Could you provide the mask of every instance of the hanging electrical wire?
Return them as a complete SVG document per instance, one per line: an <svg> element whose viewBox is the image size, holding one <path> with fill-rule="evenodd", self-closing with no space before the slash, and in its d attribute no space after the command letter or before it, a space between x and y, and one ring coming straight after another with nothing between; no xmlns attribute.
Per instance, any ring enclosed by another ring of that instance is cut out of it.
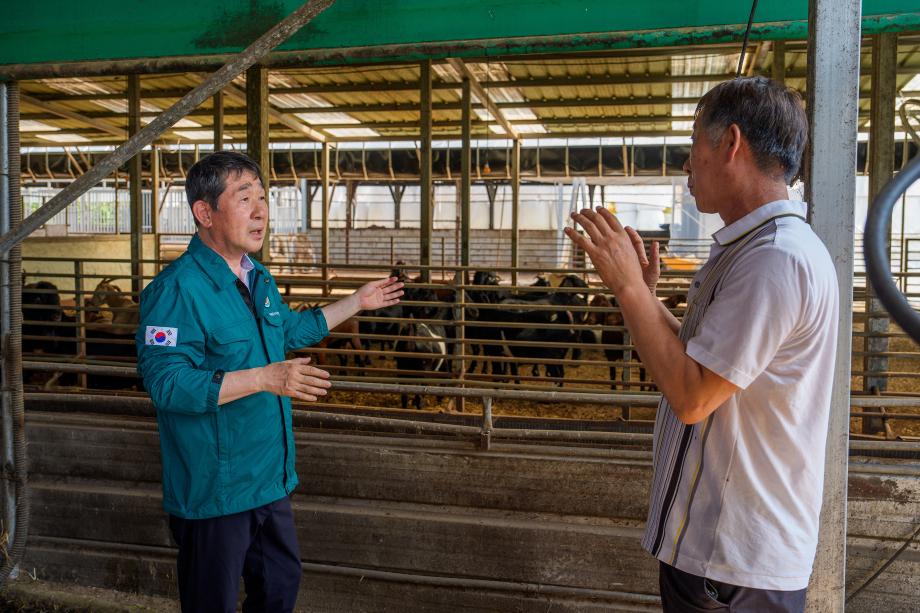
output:
<svg viewBox="0 0 920 613"><path fill-rule="evenodd" d="M748 22L744 35L742 45L739 61L736 73L736 78L741 76L744 63L749 36L752 28L753 21L757 6L758 0L753 0Z"/></svg>

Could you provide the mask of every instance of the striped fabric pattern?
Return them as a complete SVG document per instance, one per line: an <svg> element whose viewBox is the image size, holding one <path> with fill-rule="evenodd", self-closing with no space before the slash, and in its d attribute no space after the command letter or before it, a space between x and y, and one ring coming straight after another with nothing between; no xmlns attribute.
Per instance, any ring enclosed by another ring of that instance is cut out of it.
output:
<svg viewBox="0 0 920 613"><path fill-rule="evenodd" d="M674 413L667 399L663 396L658 407L653 440L653 478L648 519L642 547L659 559L663 549L672 551L664 562L673 565L678 555L683 538L688 528L686 522L703 466L703 453L715 413L710 414L703 422L692 425L683 424ZM721 281L742 252L772 239L775 229L775 220L781 217L800 215L781 214L770 218L737 239L705 266L696 276L688 301L688 306L678 334L684 346L693 338L717 292Z"/></svg>

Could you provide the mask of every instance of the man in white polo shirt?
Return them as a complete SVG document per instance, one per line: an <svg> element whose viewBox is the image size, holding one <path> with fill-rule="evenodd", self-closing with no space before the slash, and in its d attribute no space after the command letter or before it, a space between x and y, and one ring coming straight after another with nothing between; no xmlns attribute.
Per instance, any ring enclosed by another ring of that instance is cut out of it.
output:
<svg viewBox="0 0 920 613"><path fill-rule="evenodd" d="M806 222L806 204L789 200L787 186L798 171L807 136L807 119L798 93L766 78L738 78L716 86L701 99L696 110L690 157L684 168L699 211L718 214L726 225L715 234L709 260L692 281L685 318L681 324L653 297L659 273L658 246L653 244L647 257L640 236L605 210L585 210L573 216L588 236L566 230L571 239L586 250L605 284L615 293L630 333L645 364L664 395L656 418L653 453L654 475L643 547L660 561L660 585L664 611L801 612L816 550L838 317L838 286L830 255Z"/></svg>

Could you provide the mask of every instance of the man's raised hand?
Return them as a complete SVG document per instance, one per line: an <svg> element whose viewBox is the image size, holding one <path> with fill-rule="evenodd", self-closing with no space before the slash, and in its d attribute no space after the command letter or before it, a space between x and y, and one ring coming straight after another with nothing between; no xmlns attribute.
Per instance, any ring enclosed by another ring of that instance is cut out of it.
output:
<svg viewBox="0 0 920 613"><path fill-rule="evenodd" d="M587 235L583 235L571 228L565 228L566 235L587 253L606 286L616 295L629 288L647 286L644 273L651 265L642 248L641 257L647 264L643 267L639 252L633 243L633 239L616 217L605 208L598 207L598 212L586 208L572 214L572 218L585 229Z"/></svg>
<svg viewBox="0 0 920 613"><path fill-rule="evenodd" d="M370 282L359 288L355 293L361 310L373 310L394 305L399 303L399 299L404 293L403 291L404 283L399 281L397 277L390 277Z"/></svg>

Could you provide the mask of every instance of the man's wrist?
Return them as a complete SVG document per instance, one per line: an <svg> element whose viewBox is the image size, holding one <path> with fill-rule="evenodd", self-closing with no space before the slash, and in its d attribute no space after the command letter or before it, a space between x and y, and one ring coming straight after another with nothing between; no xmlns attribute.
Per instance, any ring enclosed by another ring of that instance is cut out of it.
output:
<svg viewBox="0 0 920 613"><path fill-rule="evenodd" d="M361 305L360 298L358 294L359 290L354 293L346 298L345 300L348 301L348 309L349 317L356 315L361 312Z"/></svg>
<svg viewBox="0 0 920 613"><path fill-rule="evenodd" d="M631 285L620 289L615 295L621 308L628 310L638 305L650 295L654 296L654 292L649 293L650 287L643 285Z"/></svg>
<svg viewBox="0 0 920 613"><path fill-rule="evenodd" d="M255 384L256 392L261 392L268 391L268 387L266 384L265 378L267 366L252 368L252 376L254 379Z"/></svg>

